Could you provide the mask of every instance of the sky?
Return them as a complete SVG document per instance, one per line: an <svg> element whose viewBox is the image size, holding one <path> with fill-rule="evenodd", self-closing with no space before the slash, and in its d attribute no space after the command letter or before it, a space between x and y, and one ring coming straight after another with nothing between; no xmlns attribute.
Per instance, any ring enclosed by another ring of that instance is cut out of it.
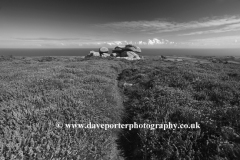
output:
<svg viewBox="0 0 240 160"><path fill-rule="evenodd" d="M118 45L134 44L143 48L240 48L240 0L0 0L0 48L80 48L99 47L103 46L112 48Z"/></svg>

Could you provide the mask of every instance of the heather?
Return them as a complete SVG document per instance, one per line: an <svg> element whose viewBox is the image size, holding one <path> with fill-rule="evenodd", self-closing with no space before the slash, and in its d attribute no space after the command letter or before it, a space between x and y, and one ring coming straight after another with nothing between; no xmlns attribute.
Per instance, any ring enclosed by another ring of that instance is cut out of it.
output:
<svg viewBox="0 0 240 160"><path fill-rule="evenodd" d="M123 59L92 57L84 59L79 57L0 57L0 159L77 159L116 160L125 159L129 160L190 159L200 160L205 159L217 160L222 159L226 160L240 159L240 81L239 64L209 63L197 63L189 61L169 62L157 57L134 61L130 61ZM200 122L200 129L153 130L147 129L107 129L81 129L57 128L55 124L59 122L68 124L79 123L104 123L108 124L117 123L130 124L136 122L140 124L146 123L151 124L166 123L170 122L187 124Z"/></svg>
<svg viewBox="0 0 240 160"><path fill-rule="evenodd" d="M239 65L229 64L208 64L177 62L164 62L157 59L143 61L136 63L134 68L125 69L120 75L120 82L134 84L132 87L125 87L121 85L123 91L126 96L124 104L125 108L123 123L131 123L135 122L139 124L147 123L152 124L169 123L167 122L189 124L199 122L201 129L187 129L165 130L159 129L153 130L145 129L123 130L119 136L118 143L126 159L182 159L194 159L198 160L207 159L240 159L240 120L239 116L240 112L240 84Z"/></svg>
<svg viewBox="0 0 240 160"><path fill-rule="evenodd" d="M60 122L64 124L85 123L119 123L121 118L122 108L122 102L120 94L118 90L116 77L122 68L126 67L124 63L119 61L97 60L95 59L82 61L82 58L74 57L30 57L16 58L6 57L0 64L0 159L25 159L23 160L32 159L118 159L118 153L115 142L116 136L116 130L92 129L79 129L57 128L56 123Z"/></svg>

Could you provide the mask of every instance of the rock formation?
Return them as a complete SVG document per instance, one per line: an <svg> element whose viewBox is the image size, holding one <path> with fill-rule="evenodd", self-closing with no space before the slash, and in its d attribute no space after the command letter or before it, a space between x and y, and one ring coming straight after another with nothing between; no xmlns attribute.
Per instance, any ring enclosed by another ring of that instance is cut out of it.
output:
<svg viewBox="0 0 240 160"><path fill-rule="evenodd" d="M120 53L111 53L110 56L115 57L120 57Z"/></svg>
<svg viewBox="0 0 240 160"><path fill-rule="evenodd" d="M140 59L139 55L136 53L132 51L125 51L121 53L120 56L121 57L127 57L135 59Z"/></svg>
<svg viewBox="0 0 240 160"><path fill-rule="evenodd" d="M90 51L90 53L85 57L95 57L93 56L97 57L95 56L99 57L101 56L102 57L107 57L111 55L109 54L108 53L108 48L104 47L100 47L102 48L99 48L99 52L94 51Z"/></svg>
<svg viewBox="0 0 240 160"><path fill-rule="evenodd" d="M109 57L111 55L107 53L103 53L99 55L101 55L101 57Z"/></svg>
<svg viewBox="0 0 240 160"><path fill-rule="evenodd" d="M99 52L91 51L90 52L86 57L91 57L95 56L99 57L100 55L100 53Z"/></svg>
<svg viewBox="0 0 240 160"><path fill-rule="evenodd" d="M139 47L129 44L125 46L116 46L113 50L111 54L108 54L109 50L108 48L104 47L99 48L99 52L91 51L90 52L86 57L91 57L95 56L106 57L113 56L111 57L123 58L129 60L137 60L141 59L139 55L137 54L140 53L141 53L141 49Z"/></svg>
<svg viewBox="0 0 240 160"><path fill-rule="evenodd" d="M113 49L112 53L120 53L124 51L125 47L126 46L117 46Z"/></svg>
<svg viewBox="0 0 240 160"><path fill-rule="evenodd" d="M141 53L141 49L139 47L129 44L125 46L116 46L113 50L111 56L117 57L118 58L122 58L130 60L136 60L141 59L139 55L136 53Z"/></svg>
<svg viewBox="0 0 240 160"><path fill-rule="evenodd" d="M99 52L102 57L103 53L108 53L109 51L110 50L106 47L101 47L100 49L99 47Z"/></svg>
<svg viewBox="0 0 240 160"><path fill-rule="evenodd" d="M141 49L138 47L130 44L125 46L125 50L132 51L136 53L141 53Z"/></svg>

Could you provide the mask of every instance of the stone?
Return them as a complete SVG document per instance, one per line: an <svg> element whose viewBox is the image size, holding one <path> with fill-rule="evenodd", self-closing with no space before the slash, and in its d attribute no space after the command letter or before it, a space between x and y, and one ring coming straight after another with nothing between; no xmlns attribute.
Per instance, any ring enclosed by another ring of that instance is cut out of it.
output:
<svg viewBox="0 0 240 160"><path fill-rule="evenodd" d="M126 46L116 46L113 50L112 52L115 53L119 53L123 51L124 51L125 47Z"/></svg>
<svg viewBox="0 0 240 160"><path fill-rule="evenodd" d="M132 83L128 83L124 82L123 86L126 87L132 87L134 85Z"/></svg>
<svg viewBox="0 0 240 160"><path fill-rule="evenodd" d="M163 60L173 62L176 60L172 58L168 58Z"/></svg>
<svg viewBox="0 0 240 160"><path fill-rule="evenodd" d="M105 52L109 52L106 50L108 50L105 46L105 49L102 47L101 51L104 51L100 53L101 52L91 51L90 52L86 57L91 57L95 56L100 57L98 56L104 57L108 57L111 55L107 53L103 53ZM99 48L99 50L100 50L100 49Z"/></svg>
<svg viewBox="0 0 240 160"><path fill-rule="evenodd" d="M109 57L111 55L107 53L102 53L102 57Z"/></svg>
<svg viewBox="0 0 240 160"><path fill-rule="evenodd" d="M132 51L125 51L121 53L120 56L121 57L122 57L135 60L136 59L141 59L138 54Z"/></svg>
<svg viewBox="0 0 240 160"><path fill-rule="evenodd" d="M120 57L120 53L111 53L110 56L115 57Z"/></svg>
<svg viewBox="0 0 240 160"><path fill-rule="evenodd" d="M89 57L98 56L99 58L100 54L99 52L91 51L90 52L86 57Z"/></svg>
<svg viewBox="0 0 240 160"><path fill-rule="evenodd" d="M106 47L101 47L100 49L99 47L99 51L100 55L102 53L108 53L109 51L110 50Z"/></svg>
<svg viewBox="0 0 240 160"><path fill-rule="evenodd" d="M99 48L99 52L91 51L90 52L86 57L98 56L103 57L107 57L111 56L112 57L123 58L129 60L136 60L141 59L139 55L136 53L140 53L141 51L142 50L138 47L130 44L123 46L116 46L113 50L111 54L108 54L109 50L107 47L103 47Z"/></svg>
<svg viewBox="0 0 240 160"><path fill-rule="evenodd" d="M139 55L138 54L134 52L129 51L127 52L130 58L131 56L135 59L141 59Z"/></svg>
<svg viewBox="0 0 240 160"><path fill-rule="evenodd" d="M125 51L121 53L120 56L121 57L136 57L138 55L134 52L130 51Z"/></svg>
<svg viewBox="0 0 240 160"><path fill-rule="evenodd" d="M111 55L107 53L103 53L101 55L99 52L91 51L90 52L86 57L95 57L93 56L97 57L101 57L99 56L104 57L108 57Z"/></svg>
<svg viewBox="0 0 240 160"><path fill-rule="evenodd" d="M128 56L127 52L129 51L125 51L120 53L120 57L128 57Z"/></svg>
<svg viewBox="0 0 240 160"><path fill-rule="evenodd" d="M134 45L128 44L129 45L121 46L116 46L113 50L113 52L117 52L120 53L118 52L128 51L132 51L137 53L141 53L141 51L140 47L138 47Z"/></svg>
<svg viewBox="0 0 240 160"><path fill-rule="evenodd" d="M136 52L137 53L141 53L141 49L139 47L129 44L125 46L125 50L130 51Z"/></svg>
<svg viewBox="0 0 240 160"><path fill-rule="evenodd" d="M183 61L183 59L176 59L177 62L179 62Z"/></svg>

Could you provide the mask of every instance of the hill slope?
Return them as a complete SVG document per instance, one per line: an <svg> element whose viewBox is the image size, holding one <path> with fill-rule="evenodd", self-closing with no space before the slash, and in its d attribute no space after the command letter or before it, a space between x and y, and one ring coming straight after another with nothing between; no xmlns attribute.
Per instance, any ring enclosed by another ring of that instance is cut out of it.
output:
<svg viewBox="0 0 240 160"><path fill-rule="evenodd" d="M60 125L69 124L82 124L93 123L106 124L119 123L121 119L121 114L123 110L121 96L117 86L117 77L119 72L126 67L125 63L120 61L96 60L90 60L82 61L82 59L65 57L29 57L21 59L10 59L0 62L0 145L0 159L57 159L64 157L68 159L118 159L118 155L115 142L116 136L116 130L70 128L64 127L57 128L58 122Z"/></svg>
<svg viewBox="0 0 240 160"><path fill-rule="evenodd" d="M240 159L240 70L240 66L233 64L208 64L177 62L165 62L157 59L153 60L140 61L136 63L134 68L130 68L123 71L119 76L120 84L132 84L130 88L122 86L126 98L124 103L125 109L125 114L121 123L152 124L177 124L179 128L181 124L187 124L189 125L199 123L201 129L193 128L159 129L154 130L141 128L129 130L127 129L122 130L118 140L119 145L125 158L130 160L149 159L157 160L172 159L193 159L197 160L210 159Z"/></svg>
<svg viewBox="0 0 240 160"><path fill-rule="evenodd" d="M236 64L206 64L187 62L166 62L157 58L133 61L97 58L83 59L76 57L40 57L12 58L0 60L0 159L65 159L101 159L105 160L110 159L115 160L124 158L129 160L154 159L217 159L239 159L240 155L240 73L240 66ZM157 124L168 123L185 124L200 123L200 129L157 129L153 130L140 128L131 130L127 129L87 129L67 127L63 124L89 124L111 124L115 123L130 124L134 123L141 124ZM59 123L63 127L57 127Z"/></svg>

